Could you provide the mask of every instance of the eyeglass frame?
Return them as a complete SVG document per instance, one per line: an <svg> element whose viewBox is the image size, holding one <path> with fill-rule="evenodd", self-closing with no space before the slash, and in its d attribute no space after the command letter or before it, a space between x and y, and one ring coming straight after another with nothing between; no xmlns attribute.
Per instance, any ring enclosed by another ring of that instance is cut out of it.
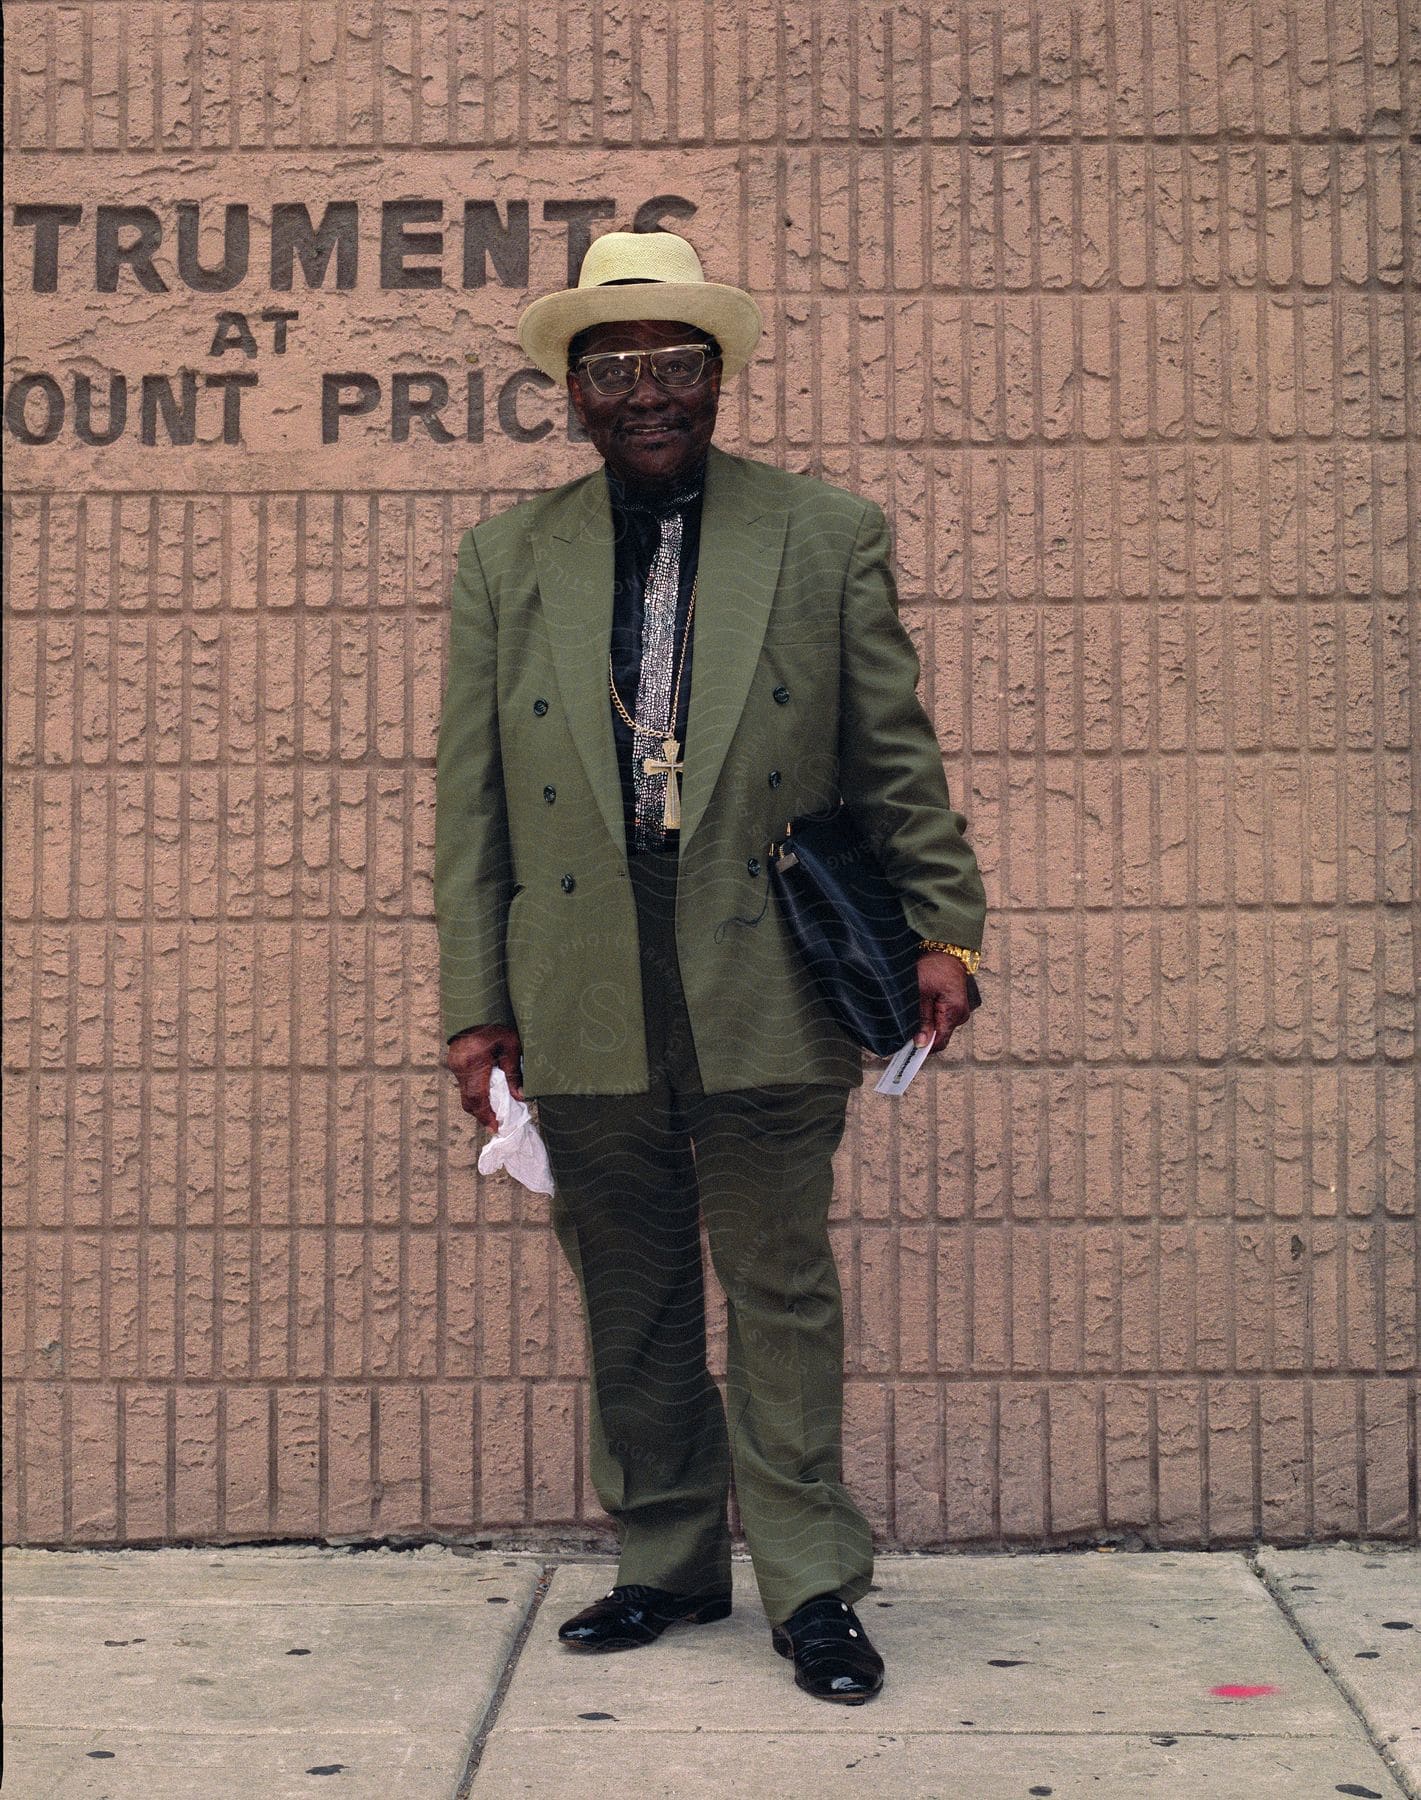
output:
<svg viewBox="0 0 1421 1800"><path fill-rule="evenodd" d="M647 358L647 365L653 380L668 393L687 392L705 381L708 364L723 359L723 351L703 343L689 343L654 347L642 350L590 352L579 357L572 370L580 376L584 373L594 391L605 398L624 397L634 391L641 379L643 358ZM665 353L698 349L703 353L704 359L701 370L694 380L678 388L663 381L650 362L651 358ZM588 363L606 358L623 362L634 357L638 363L631 386L620 395L606 393L586 369Z"/></svg>

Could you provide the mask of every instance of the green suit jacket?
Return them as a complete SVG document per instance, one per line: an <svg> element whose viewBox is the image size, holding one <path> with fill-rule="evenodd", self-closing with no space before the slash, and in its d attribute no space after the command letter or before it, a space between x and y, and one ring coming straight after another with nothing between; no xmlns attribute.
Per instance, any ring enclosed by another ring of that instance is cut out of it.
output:
<svg viewBox="0 0 1421 1800"><path fill-rule="evenodd" d="M675 923L679 966L702 1083L708 1094L778 1082L862 1082L861 1052L830 1015L801 964L768 885L768 847L794 815L829 808L841 793L901 895L909 923L922 937L980 947L986 898L962 814L951 807L935 733L916 696L919 660L898 616L885 518L879 506L825 484L711 448L704 494ZM638 944L607 680L613 601L613 538L603 470L516 506L463 534L453 590L448 671L437 744L434 898L440 946L444 1036L473 1025L515 1023L522 1039L525 1094L643 1092L649 1087Z"/></svg>

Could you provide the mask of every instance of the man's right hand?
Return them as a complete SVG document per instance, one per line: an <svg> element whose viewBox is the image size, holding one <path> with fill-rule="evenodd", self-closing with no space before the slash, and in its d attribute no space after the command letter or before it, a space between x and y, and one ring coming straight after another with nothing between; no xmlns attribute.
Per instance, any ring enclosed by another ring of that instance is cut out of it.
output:
<svg viewBox="0 0 1421 1800"><path fill-rule="evenodd" d="M445 1061L458 1083L463 1109L492 1131L497 1129L497 1120L489 1099L489 1084L494 1065L504 1070L512 1098L523 1099L519 1071L522 1044L515 1027L503 1025L485 1025L461 1032L448 1044Z"/></svg>

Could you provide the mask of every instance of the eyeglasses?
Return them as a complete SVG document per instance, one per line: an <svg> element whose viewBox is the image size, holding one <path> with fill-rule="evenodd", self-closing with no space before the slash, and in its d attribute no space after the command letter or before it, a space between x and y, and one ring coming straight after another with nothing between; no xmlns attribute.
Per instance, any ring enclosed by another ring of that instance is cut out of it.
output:
<svg viewBox="0 0 1421 1800"><path fill-rule="evenodd" d="M702 344L661 347L647 352L601 353L582 357L575 366L598 393L608 397L623 396L632 392L640 379L644 356L654 380L669 391L693 388L703 379L708 361L719 360L720 353Z"/></svg>

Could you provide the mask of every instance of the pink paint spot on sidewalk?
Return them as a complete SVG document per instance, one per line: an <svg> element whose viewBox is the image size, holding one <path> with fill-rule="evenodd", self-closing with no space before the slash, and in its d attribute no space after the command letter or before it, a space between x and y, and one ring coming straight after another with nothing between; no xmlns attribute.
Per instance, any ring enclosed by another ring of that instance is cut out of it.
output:
<svg viewBox="0 0 1421 1800"><path fill-rule="evenodd" d="M1252 1685L1242 1684L1224 1684L1215 1686L1210 1690L1211 1696L1228 1699L1248 1699L1275 1694L1278 1690L1277 1686L1265 1684Z"/></svg>

